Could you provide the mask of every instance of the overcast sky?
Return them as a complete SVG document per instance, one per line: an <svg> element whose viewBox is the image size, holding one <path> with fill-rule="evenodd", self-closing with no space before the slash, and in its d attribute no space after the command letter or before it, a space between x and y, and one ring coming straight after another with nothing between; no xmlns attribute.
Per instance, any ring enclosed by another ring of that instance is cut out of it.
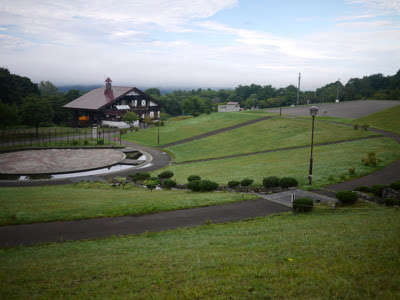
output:
<svg viewBox="0 0 400 300"><path fill-rule="evenodd" d="M126 85L141 88L153 87L228 88L252 83L282 87L293 84L297 87L298 75L301 71L301 90L312 90L340 79L343 84L353 77L382 73L386 76L395 74L400 68L400 0L162 0L0 0L0 66L8 68L11 73L29 77L35 82L47 79L57 85L70 84L102 84L108 75L115 85Z"/></svg>

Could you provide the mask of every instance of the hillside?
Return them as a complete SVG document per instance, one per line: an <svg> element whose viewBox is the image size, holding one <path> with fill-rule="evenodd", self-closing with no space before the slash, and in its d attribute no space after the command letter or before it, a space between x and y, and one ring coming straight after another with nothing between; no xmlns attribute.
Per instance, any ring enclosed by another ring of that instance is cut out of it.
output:
<svg viewBox="0 0 400 300"><path fill-rule="evenodd" d="M372 127L400 134L400 105L394 107L383 110L370 115L353 120L353 123L361 125L364 124L368 124Z"/></svg>

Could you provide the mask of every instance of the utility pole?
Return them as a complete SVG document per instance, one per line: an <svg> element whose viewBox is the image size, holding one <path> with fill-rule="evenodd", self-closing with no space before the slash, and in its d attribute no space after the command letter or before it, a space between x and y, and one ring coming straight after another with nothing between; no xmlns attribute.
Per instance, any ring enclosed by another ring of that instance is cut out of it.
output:
<svg viewBox="0 0 400 300"><path fill-rule="evenodd" d="M338 77L337 90L337 100L339 100L338 96L339 90L340 77L339 79Z"/></svg>
<svg viewBox="0 0 400 300"><path fill-rule="evenodd" d="M298 88L297 103L297 107L299 104L299 97L300 85L301 73L299 73L298 82Z"/></svg>

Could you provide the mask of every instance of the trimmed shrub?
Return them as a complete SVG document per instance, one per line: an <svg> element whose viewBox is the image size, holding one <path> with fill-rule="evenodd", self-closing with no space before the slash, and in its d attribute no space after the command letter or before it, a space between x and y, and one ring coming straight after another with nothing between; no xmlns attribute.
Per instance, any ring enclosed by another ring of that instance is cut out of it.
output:
<svg viewBox="0 0 400 300"><path fill-rule="evenodd" d="M368 124L364 124L360 127L364 130L366 130L371 126Z"/></svg>
<svg viewBox="0 0 400 300"><path fill-rule="evenodd" d="M392 189L399 191L400 191L400 181L395 182L391 183L389 187Z"/></svg>
<svg viewBox="0 0 400 300"><path fill-rule="evenodd" d="M357 130L358 128L358 124L354 124L354 129Z"/></svg>
<svg viewBox="0 0 400 300"><path fill-rule="evenodd" d="M165 171L163 172L159 174L158 173L158 178L163 179L168 179L174 176L174 173L171 171Z"/></svg>
<svg viewBox="0 0 400 300"><path fill-rule="evenodd" d="M217 189L219 185L215 182L213 182L209 180L193 180L195 181L191 181L187 184L187 188L193 191L203 191L203 192L207 191L211 191Z"/></svg>
<svg viewBox="0 0 400 300"><path fill-rule="evenodd" d="M370 189L371 192L375 195L379 197L382 197L382 194L384 189L389 187L388 185L380 184L375 184L377 185L373 185Z"/></svg>
<svg viewBox="0 0 400 300"><path fill-rule="evenodd" d="M201 192L202 191L209 191L216 190L218 187L219 186L218 183L208 180L200 180L199 187Z"/></svg>
<svg viewBox="0 0 400 300"><path fill-rule="evenodd" d="M97 145L104 145L104 140L100 139L97 140Z"/></svg>
<svg viewBox="0 0 400 300"><path fill-rule="evenodd" d="M245 187L250 186L253 182L255 180L247 178L245 179L243 179L240 183L240 185Z"/></svg>
<svg viewBox="0 0 400 300"><path fill-rule="evenodd" d="M313 210L314 205L314 201L312 199L308 198L297 198L293 203L293 211L297 213L309 212Z"/></svg>
<svg viewBox="0 0 400 300"><path fill-rule="evenodd" d="M79 145L79 140L73 139L71 143L73 144L71 145L76 145L74 146Z"/></svg>
<svg viewBox="0 0 400 300"><path fill-rule="evenodd" d="M369 187L365 186L359 186L355 188L354 187L354 191L358 191L367 193L371 192Z"/></svg>
<svg viewBox="0 0 400 300"><path fill-rule="evenodd" d="M385 205L388 206L399 206L400 204L400 200L392 198L386 198L384 201Z"/></svg>
<svg viewBox="0 0 400 300"><path fill-rule="evenodd" d="M200 191L200 186L199 188L200 182L200 180L193 180L195 181L190 181L187 185L187 189L189 189L193 191Z"/></svg>
<svg viewBox="0 0 400 300"><path fill-rule="evenodd" d="M165 188L170 189L176 186L176 182L173 180L171 179L167 179L162 182L162 186Z"/></svg>
<svg viewBox="0 0 400 300"><path fill-rule="evenodd" d="M278 187L279 185L279 177L275 176L270 176L263 179L263 186L267 188Z"/></svg>
<svg viewBox="0 0 400 300"><path fill-rule="evenodd" d="M86 145L86 146L90 144L88 140L85 139L84 141L84 145Z"/></svg>
<svg viewBox="0 0 400 300"><path fill-rule="evenodd" d="M152 190L156 188L156 184L153 182L149 183L145 186L152 191Z"/></svg>
<svg viewBox="0 0 400 300"><path fill-rule="evenodd" d="M232 188L236 187L240 185L240 182L239 181L231 180L233 181L229 181L228 184L229 187Z"/></svg>
<svg viewBox="0 0 400 300"><path fill-rule="evenodd" d="M298 186L298 182L295 178L291 177L282 177L279 181L279 186L283 188L296 187Z"/></svg>
<svg viewBox="0 0 400 300"><path fill-rule="evenodd" d="M190 175L187 179L188 182L196 180L201 180L201 177L197 175Z"/></svg>
<svg viewBox="0 0 400 300"><path fill-rule="evenodd" d="M131 175L128 176L135 182L149 179L151 177L149 173L142 172L138 172L138 173Z"/></svg>
<svg viewBox="0 0 400 300"><path fill-rule="evenodd" d="M349 205L351 205L357 202L358 200L358 195L356 192L350 191L341 191L336 193L336 198L344 204Z"/></svg>

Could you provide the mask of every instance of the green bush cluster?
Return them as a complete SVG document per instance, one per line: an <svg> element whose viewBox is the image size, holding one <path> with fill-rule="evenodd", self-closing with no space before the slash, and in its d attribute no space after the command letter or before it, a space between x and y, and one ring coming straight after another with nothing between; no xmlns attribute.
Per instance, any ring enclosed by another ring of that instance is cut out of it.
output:
<svg viewBox="0 0 400 300"><path fill-rule="evenodd" d="M370 187L370 192L374 194L374 195L378 197L382 197L383 190L389 187L388 185L381 184L377 184Z"/></svg>
<svg viewBox="0 0 400 300"><path fill-rule="evenodd" d="M173 177L174 175L175 174L171 171L165 171L163 172L159 174L158 173L158 178L163 179L168 179Z"/></svg>
<svg viewBox="0 0 400 300"><path fill-rule="evenodd" d="M176 182L174 180L170 179L165 179L167 180L162 181L162 187L169 189L170 189L176 186Z"/></svg>
<svg viewBox="0 0 400 300"><path fill-rule="evenodd" d="M263 180L263 186L267 188L279 187L279 177L275 176L268 176L270 177L265 177Z"/></svg>
<svg viewBox="0 0 400 300"><path fill-rule="evenodd" d="M298 186L298 182L295 178L291 177L282 177L279 181L279 186L283 188L297 187Z"/></svg>
<svg viewBox="0 0 400 300"><path fill-rule="evenodd" d="M201 180L201 177L197 175L190 175L187 179L188 183L189 182L196 180Z"/></svg>
<svg viewBox="0 0 400 300"><path fill-rule="evenodd" d="M228 184L229 187L232 188L236 187L240 185L240 182L239 181L231 180L233 181L229 181Z"/></svg>
<svg viewBox="0 0 400 300"><path fill-rule="evenodd" d="M309 212L313 210L314 205L314 201L312 199L308 198L297 198L293 203L293 211L297 213Z"/></svg>
<svg viewBox="0 0 400 300"><path fill-rule="evenodd" d="M138 173L130 175L129 176L134 182L147 180L148 179L151 177L149 173L142 172L138 172Z"/></svg>
<svg viewBox="0 0 400 300"><path fill-rule="evenodd" d="M354 191L358 191L367 193L371 192L370 189L370 187L364 186L359 186L355 188L354 187Z"/></svg>
<svg viewBox="0 0 400 300"><path fill-rule="evenodd" d="M240 182L241 187L242 186L245 187L250 186L253 182L255 180L247 178L246 178L244 179Z"/></svg>
<svg viewBox="0 0 400 300"><path fill-rule="evenodd" d="M358 195L356 192L350 191L341 191L336 193L336 198L342 203L346 205L350 205L355 204L358 200Z"/></svg>
<svg viewBox="0 0 400 300"><path fill-rule="evenodd" d="M193 180L188 183L187 188L193 191L198 192L203 192L215 190L219 187L218 183L208 180Z"/></svg>

